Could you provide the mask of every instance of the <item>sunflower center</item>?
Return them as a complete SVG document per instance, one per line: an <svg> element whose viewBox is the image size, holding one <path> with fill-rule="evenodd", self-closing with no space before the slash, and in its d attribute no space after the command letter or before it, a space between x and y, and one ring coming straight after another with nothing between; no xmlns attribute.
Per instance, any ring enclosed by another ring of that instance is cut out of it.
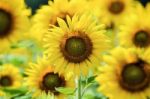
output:
<svg viewBox="0 0 150 99"><path fill-rule="evenodd" d="M63 87L65 84L64 79L57 74L51 73L49 73L45 75L43 79L43 82L42 82L44 90L47 92L49 91L49 90L55 94L59 94L58 93L55 89L57 87Z"/></svg>
<svg viewBox="0 0 150 99"><path fill-rule="evenodd" d="M147 78L149 78L146 70L144 70L143 64L139 63L130 63L132 64L128 64L123 68L122 73L122 82L121 82L124 88L130 91L139 91L145 89L149 83L149 79Z"/></svg>
<svg viewBox="0 0 150 99"><path fill-rule="evenodd" d="M0 37L4 37L8 35L9 35L9 31L11 27L12 19L10 13L9 13L5 11L0 9Z"/></svg>
<svg viewBox="0 0 150 99"><path fill-rule="evenodd" d="M144 81L145 77L145 73L141 68L134 65L132 65L127 67L126 67L123 72L123 78L125 82L129 84L134 84L132 85L136 84L139 84Z"/></svg>
<svg viewBox="0 0 150 99"><path fill-rule="evenodd" d="M114 1L116 2L112 2L109 7L109 11L113 14L120 14L124 9L124 3L119 1Z"/></svg>
<svg viewBox="0 0 150 99"><path fill-rule="evenodd" d="M7 86L10 86L12 83L12 81L10 77L8 76L4 76L0 78L0 86L5 86L3 87Z"/></svg>
<svg viewBox="0 0 150 99"><path fill-rule="evenodd" d="M88 58L88 57L92 52L92 44L89 38L85 35L84 36L82 35L83 36L79 35L74 35L76 36L67 37L66 39L66 36L64 42L60 45L61 49L62 52L64 56L69 62L78 63L82 62L83 61Z"/></svg>
<svg viewBox="0 0 150 99"><path fill-rule="evenodd" d="M150 43L149 38L150 38L148 33L144 31L140 31L136 33L134 37L134 40L133 41L135 45L141 47L145 47L149 45Z"/></svg>
<svg viewBox="0 0 150 99"><path fill-rule="evenodd" d="M69 38L66 42L66 50L70 55L75 56L82 56L86 51L86 45L83 39L81 38L71 37L73 38Z"/></svg>

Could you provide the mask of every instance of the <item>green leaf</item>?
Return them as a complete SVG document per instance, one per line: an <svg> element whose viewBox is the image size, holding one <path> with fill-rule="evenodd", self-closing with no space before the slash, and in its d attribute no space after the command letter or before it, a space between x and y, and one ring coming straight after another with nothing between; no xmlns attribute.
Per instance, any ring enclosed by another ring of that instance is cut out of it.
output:
<svg viewBox="0 0 150 99"><path fill-rule="evenodd" d="M87 83L93 83L96 77L96 75L92 76L91 76L87 78Z"/></svg>
<svg viewBox="0 0 150 99"><path fill-rule="evenodd" d="M59 88L55 88L57 91L61 93L66 95L70 95L74 94L76 89L72 88L68 88L60 87Z"/></svg>
<svg viewBox="0 0 150 99"><path fill-rule="evenodd" d="M23 87L21 88L16 89L6 88L1 89L5 92L12 94L25 94L27 91L27 89Z"/></svg>
<svg viewBox="0 0 150 99"><path fill-rule="evenodd" d="M30 94L29 94L22 96L17 96L10 99L32 99L32 95Z"/></svg>

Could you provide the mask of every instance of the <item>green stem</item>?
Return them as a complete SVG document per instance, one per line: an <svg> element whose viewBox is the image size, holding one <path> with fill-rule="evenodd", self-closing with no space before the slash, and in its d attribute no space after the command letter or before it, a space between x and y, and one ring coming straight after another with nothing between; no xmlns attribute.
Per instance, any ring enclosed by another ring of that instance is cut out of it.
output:
<svg viewBox="0 0 150 99"><path fill-rule="evenodd" d="M78 99L82 99L82 94L81 91L82 93L81 88L81 77L79 77L78 82Z"/></svg>

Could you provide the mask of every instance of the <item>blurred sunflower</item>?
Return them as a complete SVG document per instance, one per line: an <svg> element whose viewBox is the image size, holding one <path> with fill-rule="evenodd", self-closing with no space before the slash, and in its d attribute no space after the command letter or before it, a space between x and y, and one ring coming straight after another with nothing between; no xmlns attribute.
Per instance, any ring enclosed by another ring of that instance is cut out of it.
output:
<svg viewBox="0 0 150 99"><path fill-rule="evenodd" d="M134 6L133 8L134 1L133 3L134 0L95 0L94 3L95 1L94 5L100 9L98 10L97 11L97 16L98 14L101 22L106 24L108 29L110 28L114 28L121 24L122 21L118 21L118 19L119 19L123 20L125 16L130 15L128 14L134 13L134 8L133 10Z"/></svg>
<svg viewBox="0 0 150 99"><path fill-rule="evenodd" d="M146 18L146 17L150 17L149 7L146 8L148 9L143 8L140 4L137 6L137 10L136 14L129 16L128 17L124 23L124 25L120 26L120 30L119 37L121 45L128 47L146 48L148 48L150 45L150 18Z"/></svg>
<svg viewBox="0 0 150 99"><path fill-rule="evenodd" d="M147 56L148 56L150 52L149 51L144 53L142 51L142 53L133 49L128 49L120 48L121 47L117 48L110 53L110 55L104 56L104 62L107 64L101 68L100 69L100 75L95 79L102 85L97 89L101 92L107 96L111 99L147 99L147 96L150 96L150 62L149 60L150 56L148 59Z"/></svg>
<svg viewBox="0 0 150 99"><path fill-rule="evenodd" d="M71 81L71 76L65 77L64 74L61 74L57 72L56 71L55 73L53 68L45 58L41 58L43 59L39 59L38 58L37 63L32 63L28 69L27 67L26 73L28 77L26 78L26 82L30 89L30 91L31 91L35 92L33 93L33 97L37 97L40 96L45 93L45 94L50 95L54 95L55 99L64 99L64 95L58 92L55 88L60 87L74 87L74 83L72 79Z"/></svg>
<svg viewBox="0 0 150 99"><path fill-rule="evenodd" d="M20 75L19 69L14 66L10 64L5 64L2 66L0 66L0 88L6 88L4 87L13 88L17 88L21 86L22 78L21 73Z"/></svg>
<svg viewBox="0 0 150 99"><path fill-rule="evenodd" d="M68 16L67 17L67 22L59 18L58 17L58 21L59 27L55 27L55 26L48 31L45 35L44 41L45 43L44 47L46 48L45 50L45 54L48 55L50 61L54 66L56 70L56 71L61 72L68 73L68 71L74 73L74 76L77 76L81 74L85 75L89 72L88 71L92 69L98 65L100 60L101 52L108 48L108 38L102 33L105 33L104 27L106 27L102 24L98 24L93 15L89 14L90 13L86 13L82 15L74 15L72 19Z"/></svg>
<svg viewBox="0 0 150 99"><path fill-rule="evenodd" d="M27 16L29 15L30 11L29 12L26 8L25 10L25 5L23 1L24 0L12 0L14 1L6 0L0 0L0 24L1 22L0 27L0 41L3 46L4 49L6 45L7 46L11 44L9 43L11 43L18 40L25 31L27 31L29 24L29 22Z"/></svg>
<svg viewBox="0 0 150 99"><path fill-rule="evenodd" d="M33 27L32 25L31 32L32 36L31 34L32 39L34 37L39 41L41 42L43 37L43 35L46 31L47 33L48 27L49 29L50 24L53 25L54 25L58 26L57 19L57 17L61 18L65 20L66 15L69 15L71 17L76 13L85 9L84 8L85 3L84 1L76 0L70 0L72 1L66 0L55 0L52 2L53 1L49 1L49 5L42 6L41 9L37 10L37 12L33 18L32 19ZM82 6L82 9L79 8Z"/></svg>

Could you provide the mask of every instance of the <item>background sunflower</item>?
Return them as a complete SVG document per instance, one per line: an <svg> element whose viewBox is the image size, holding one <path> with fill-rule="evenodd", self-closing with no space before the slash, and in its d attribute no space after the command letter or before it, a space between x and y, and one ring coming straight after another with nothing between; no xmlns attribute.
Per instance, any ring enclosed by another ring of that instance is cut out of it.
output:
<svg viewBox="0 0 150 99"><path fill-rule="evenodd" d="M83 6L87 3L83 1L83 2L77 0L77 1L59 0L55 0L54 2L50 1L49 0L49 4L47 5L42 6L41 9L38 9L36 14L34 15L32 19L33 23L30 33L31 33L31 37L37 39L41 44L43 37L44 33L49 29L50 25L54 25L58 26L57 19L58 18L63 18L65 20L66 16L69 15L71 17L76 13L80 11L81 12L80 6L82 5ZM81 9L84 11L84 8ZM35 35L37 36L34 36Z"/></svg>
<svg viewBox="0 0 150 99"><path fill-rule="evenodd" d="M0 24L1 22L0 29L0 41L3 46L1 50L3 50L11 45L11 43L16 42L23 36L23 33L27 32L28 27L29 29L29 24L28 15L30 15L30 11L26 9L25 3L22 1L15 0L13 1L5 0L1 0L0 3ZM16 7L16 6L18 6L17 10Z"/></svg>
<svg viewBox="0 0 150 99"><path fill-rule="evenodd" d="M150 91L149 87L149 75L150 67L149 60L145 60L144 58L146 54L143 53L142 57L140 57L135 49L128 49L120 48L116 48L109 54L111 55L104 56L104 62L106 62L106 65L101 68L100 69L100 75L95 79L102 85L97 89L101 92L107 95L109 98L114 99L122 99L122 97L126 97L126 99L146 99L149 94ZM119 55L121 54L122 56ZM108 88L109 86L109 90ZM119 92L119 96L118 94Z"/></svg>
<svg viewBox="0 0 150 99"><path fill-rule="evenodd" d="M69 77L65 77L64 74L60 74L59 72L55 72L52 66L45 58L42 58L37 60L37 63L31 63L30 67L28 69L27 67L26 73L28 77L27 76L26 81L27 87L28 85L31 92L32 90L33 94L33 98L37 97L44 94L48 94L52 97L53 96L57 99L65 99L64 95L60 93L56 90L56 88L61 87L74 87L74 83L72 79L68 76Z"/></svg>

